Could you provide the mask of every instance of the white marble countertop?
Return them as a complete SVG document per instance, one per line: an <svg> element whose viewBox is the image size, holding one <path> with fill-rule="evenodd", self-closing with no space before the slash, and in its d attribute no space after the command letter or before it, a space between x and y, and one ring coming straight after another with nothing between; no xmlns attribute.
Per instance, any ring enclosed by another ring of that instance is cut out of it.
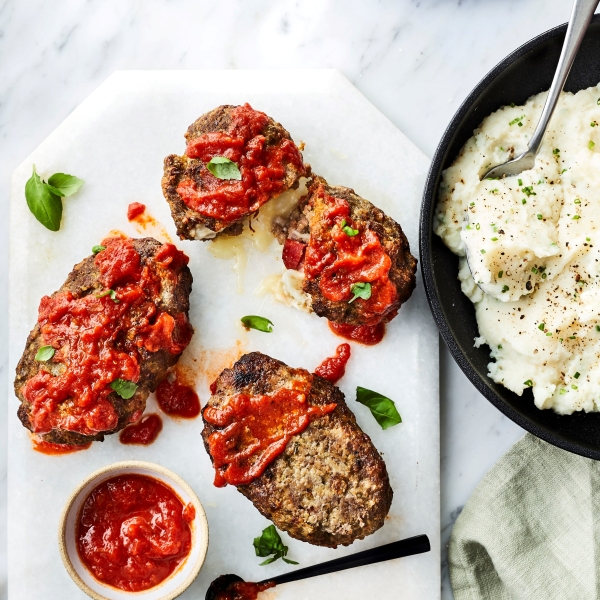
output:
<svg viewBox="0 0 600 600"><path fill-rule="evenodd" d="M558 0L381 0L376 3L357 0L222 0L218 2L203 0L69 0L58 3L48 0L0 1L0 179L4 192L0 197L0 290L7 287L8 190L11 171L106 77L117 69L298 68L337 68L426 154L431 157L445 127L463 99L486 72L511 51L535 35L568 19L571 3ZM442 472L442 541L444 549L453 522L481 477L524 432L481 397L441 347ZM0 413L0 599L6 598L6 414ZM7 357L7 293L0 295L0 398L5 399L8 386ZM444 568L443 599L452 598Z"/></svg>

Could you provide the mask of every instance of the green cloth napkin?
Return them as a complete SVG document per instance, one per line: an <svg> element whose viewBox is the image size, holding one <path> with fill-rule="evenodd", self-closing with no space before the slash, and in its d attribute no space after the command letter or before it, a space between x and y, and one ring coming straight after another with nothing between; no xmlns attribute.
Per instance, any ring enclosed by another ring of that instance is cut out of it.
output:
<svg viewBox="0 0 600 600"><path fill-rule="evenodd" d="M455 600L587 600L600 599L600 463L566 452L527 434L496 464L479 484L454 525L449 546L449 569Z"/></svg>

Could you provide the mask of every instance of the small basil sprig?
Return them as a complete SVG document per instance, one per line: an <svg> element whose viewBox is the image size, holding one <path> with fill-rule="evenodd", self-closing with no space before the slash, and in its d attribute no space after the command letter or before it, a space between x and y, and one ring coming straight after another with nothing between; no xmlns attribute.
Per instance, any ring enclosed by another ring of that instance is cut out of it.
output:
<svg viewBox="0 0 600 600"><path fill-rule="evenodd" d="M113 289L109 289L96 295L96 298L101 298L106 296L110 296L111 300L116 304L120 303L120 300L116 297L116 293Z"/></svg>
<svg viewBox="0 0 600 600"><path fill-rule="evenodd" d="M92 247L92 251L94 255L95 255L102 251L106 249L106 247L102 245L96 245Z"/></svg>
<svg viewBox="0 0 600 600"><path fill-rule="evenodd" d="M370 283L366 282L359 282L351 285L351 291L354 295L352 299L348 302L351 303L358 298L368 300L371 296L372 291Z"/></svg>
<svg viewBox="0 0 600 600"><path fill-rule="evenodd" d="M49 360L53 357L55 353L55 349L50 345L46 345L39 348L35 356L35 360L41 362L45 362Z"/></svg>
<svg viewBox="0 0 600 600"><path fill-rule="evenodd" d="M120 379L116 379L109 385L121 398L126 399L130 399L135 393L137 389L137 384L131 381Z"/></svg>
<svg viewBox="0 0 600 600"><path fill-rule="evenodd" d="M401 417L397 410L394 402L390 399L374 391L358 386L356 391L357 393L356 401L368 407L376 420L383 430L398 424L402 422Z"/></svg>
<svg viewBox="0 0 600 600"><path fill-rule="evenodd" d="M37 220L51 231L59 231L63 210L62 197L70 196L80 189L84 182L76 177L61 173L57 173L51 176L46 184L37 173L34 164L31 178L25 184L25 195L28 207Z"/></svg>
<svg viewBox="0 0 600 600"><path fill-rule="evenodd" d="M345 219L343 219L340 225L341 228L349 237L353 237L359 234L359 230L351 228L351 227L347 225L347 223Z"/></svg>
<svg viewBox="0 0 600 600"><path fill-rule="evenodd" d="M288 547L284 545L274 525L270 525L269 527L265 528L260 536L254 539L253 543L255 550L256 556L263 557L272 556L258 565L263 566L272 563L280 558L286 563L296 565L300 563L286 558L288 551Z"/></svg>
<svg viewBox="0 0 600 600"><path fill-rule="evenodd" d="M256 330L269 333L273 331L273 323L269 319L259 316L253 315L249 315L241 318L242 324L248 329L256 329Z"/></svg>
<svg viewBox="0 0 600 600"><path fill-rule="evenodd" d="M227 180L240 180L242 179L240 171L237 164L224 156L215 156L206 165L207 169L217 178Z"/></svg>

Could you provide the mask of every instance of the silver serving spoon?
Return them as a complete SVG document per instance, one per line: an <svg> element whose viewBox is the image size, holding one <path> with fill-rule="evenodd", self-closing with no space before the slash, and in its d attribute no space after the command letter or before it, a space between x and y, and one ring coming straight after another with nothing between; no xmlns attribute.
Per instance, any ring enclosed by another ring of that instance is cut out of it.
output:
<svg viewBox="0 0 600 600"><path fill-rule="evenodd" d="M493 167L484 174L482 179L493 178L500 178L506 176L515 176L526 170L532 169L549 122L555 109L557 102L589 24L596 8L600 0L575 0L573 6L568 28L556 71L542 112L537 126L530 140L528 148L525 152L503 164Z"/></svg>

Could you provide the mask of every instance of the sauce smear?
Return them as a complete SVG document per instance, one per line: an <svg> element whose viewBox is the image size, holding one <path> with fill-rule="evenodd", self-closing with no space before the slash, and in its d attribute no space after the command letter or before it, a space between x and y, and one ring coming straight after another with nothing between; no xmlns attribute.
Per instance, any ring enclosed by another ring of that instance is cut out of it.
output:
<svg viewBox="0 0 600 600"><path fill-rule="evenodd" d="M162 421L159 415L155 414L147 414L139 422L128 426L122 430L119 436L119 440L122 444L129 445L141 445L146 446L151 444L156 440L162 429Z"/></svg>
<svg viewBox="0 0 600 600"><path fill-rule="evenodd" d="M56 354L40 370L22 389L23 396L31 406L30 419L33 433L42 434L58 428L87 435L114 429L118 423L118 415L108 396L114 391L109 385L118 378L137 383L140 377L140 349L150 352L165 350L172 354L180 354L189 342L193 331L184 312L173 315L159 309L163 280L176 280L188 257L171 244L163 245L149 264L144 265L130 238L108 238L101 243L106 248L97 254L94 261L99 273L100 290L80 297L67 290L41 298L38 319L43 344L53 346ZM59 362L64 366L59 375L53 375Z"/></svg>
<svg viewBox="0 0 600 600"><path fill-rule="evenodd" d="M203 163L197 177L201 180L184 179L178 184L177 192L186 205L202 215L225 221L232 221L255 211L266 202L286 189L285 177L287 164L292 164L302 176L305 171L300 151L291 139L284 138L275 144L268 145L263 132L269 122L269 117L264 113L255 110L248 104L234 108L231 112L231 122L227 132L208 132L189 142L186 153L189 158L200 159ZM226 180L217 178L205 166L216 156L223 156L237 164L241 175L241 180Z"/></svg>
<svg viewBox="0 0 600 600"><path fill-rule="evenodd" d="M223 408L209 406L204 410L203 417L209 424L224 428L212 433L208 439L209 449L215 469L214 486L221 487L227 484L236 485L245 485L262 475L269 464L284 451L287 444L292 437L304 431L311 421L334 410L337 404L317 405L309 405L307 399L311 386L310 378L292 380L292 389L283 388L267 395L250 396L245 394L234 395Z"/></svg>
<svg viewBox="0 0 600 600"><path fill-rule="evenodd" d="M34 438L33 437L32 442L33 449L38 452L48 455L59 455L68 454L84 450L86 450L91 447L91 442L84 445L77 445L59 444L48 442Z"/></svg>
<svg viewBox="0 0 600 600"><path fill-rule="evenodd" d="M90 494L83 505L78 520L76 534L79 554L83 563L97 580L122 590L136 592L149 589L157 585L173 573L191 551L191 532L182 501L170 487L151 477L134 474L112 477L98 485Z"/></svg>
<svg viewBox="0 0 600 600"><path fill-rule="evenodd" d="M379 323L375 325L360 325L358 326L329 322L330 329L338 336L367 345L376 345L383 339L385 332L385 323Z"/></svg>
<svg viewBox="0 0 600 600"><path fill-rule="evenodd" d="M144 204L136 202L132 202L128 206L127 216L129 221L132 221L143 214L146 210L146 206Z"/></svg>
<svg viewBox="0 0 600 600"><path fill-rule="evenodd" d="M189 419L197 417L200 413L200 401L195 391L190 387L179 382L177 378L171 383L167 378L161 382L157 389L156 394L157 401L161 410L170 416Z"/></svg>
<svg viewBox="0 0 600 600"><path fill-rule="evenodd" d="M341 379L345 373L345 368L351 354L350 345L345 343L337 347L335 356L326 358L315 370L315 374L334 383L335 383Z"/></svg>
<svg viewBox="0 0 600 600"><path fill-rule="evenodd" d="M215 600L257 600L259 592L275 587L276 583L270 582L262 583L262 584L251 582L235 582L228 585L226 589L219 592L215 595Z"/></svg>

